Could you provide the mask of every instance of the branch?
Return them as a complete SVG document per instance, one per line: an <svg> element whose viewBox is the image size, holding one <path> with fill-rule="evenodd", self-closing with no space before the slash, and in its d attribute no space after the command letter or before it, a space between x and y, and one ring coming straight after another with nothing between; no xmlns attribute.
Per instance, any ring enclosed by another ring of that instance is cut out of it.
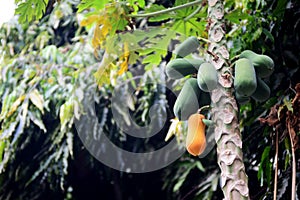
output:
<svg viewBox="0 0 300 200"><path fill-rule="evenodd" d="M191 2L181 5L170 8L168 8L164 10L156 11L156 12L140 14L128 15L130 17L149 17L158 15L167 13L173 11L177 10L191 6L199 4L203 1L201 0L198 0Z"/></svg>
<svg viewBox="0 0 300 200"><path fill-rule="evenodd" d="M291 131L292 133L290 122L288 122L288 130L291 144L292 158L292 187L291 196L291 200L296 200L296 195L295 197L296 191L296 165L295 150L294 141Z"/></svg>
<svg viewBox="0 0 300 200"><path fill-rule="evenodd" d="M276 151L274 160L275 164L274 182L274 184L273 199L276 200L277 198L277 189L278 179L277 181L278 177L278 131L276 131L276 144L275 144L276 146L275 147Z"/></svg>

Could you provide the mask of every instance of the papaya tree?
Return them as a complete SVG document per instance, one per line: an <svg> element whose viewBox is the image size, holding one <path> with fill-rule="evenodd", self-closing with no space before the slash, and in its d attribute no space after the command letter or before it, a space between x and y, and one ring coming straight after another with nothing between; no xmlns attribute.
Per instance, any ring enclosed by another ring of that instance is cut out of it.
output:
<svg viewBox="0 0 300 200"><path fill-rule="evenodd" d="M210 24L208 26L208 38L212 43L208 45L208 49L213 55L208 56L212 64L213 62L216 69L218 69L218 76L221 87L220 87L212 93L211 98L214 106L212 112L213 120L216 125L215 132L215 137L217 145L218 159L218 163L221 169L221 187L222 187L225 199L249 199L248 180L245 170L243 159L241 133L239 128L238 113L238 108L237 103L233 95L233 70L228 65L229 53L226 46L225 30L224 29L225 25L223 21L224 17L224 1L208 1L208 19ZM249 74L250 77L253 74Z"/></svg>
<svg viewBox="0 0 300 200"><path fill-rule="evenodd" d="M108 187L115 199L153 199L154 192L150 189L150 196L146 192L156 184L141 189L132 183L136 173L146 172L147 179L159 176L159 191L169 199L186 199L192 197L196 199L226 199L295 198L297 191L296 171L300 167L295 164L299 159L299 106L299 85L295 88L299 75L299 22L299 2L286 0L270 1L197 0L154 1L136 0L125 1L99 0L68 1L58 0L43 1L39 0L24 1L16 0L16 18L1 28L0 87L1 102L0 133L0 199L26 199L51 198L78 199L83 190L82 177L97 177L100 181L89 183L85 188L94 188L101 195ZM104 135L121 149L133 151L132 158L124 151L115 152L107 147L109 143L103 140ZM150 153L143 157L139 155L162 147L167 150L156 156ZM102 199L111 199L112 195L104 194ZM90 114L91 120L81 120ZM92 107L84 107L88 104L96 105Z"/></svg>

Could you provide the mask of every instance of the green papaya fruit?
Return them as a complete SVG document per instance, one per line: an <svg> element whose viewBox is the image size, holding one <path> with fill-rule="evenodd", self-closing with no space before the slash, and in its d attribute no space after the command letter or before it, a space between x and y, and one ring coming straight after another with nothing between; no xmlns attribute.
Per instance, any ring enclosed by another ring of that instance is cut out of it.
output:
<svg viewBox="0 0 300 200"><path fill-rule="evenodd" d="M238 102L238 103L242 105L248 103L250 101L250 97L246 96L243 96L237 93L235 93L236 99Z"/></svg>
<svg viewBox="0 0 300 200"><path fill-rule="evenodd" d="M183 77L188 75L197 73L198 70L200 65L205 62L203 61L205 60L197 59L190 59L178 58L173 60L172 60L167 64L166 69L166 73L169 78L174 79L178 79L183 78Z"/></svg>
<svg viewBox="0 0 300 200"><path fill-rule="evenodd" d="M259 102L262 102L267 100L270 96L270 89L269 87L261 78L257 77L257 87L255 91L251 96L253 99Z"/></svg>
<svg viewBox="0 0 300 200"><path fill-rule="evenodd" d="M190 36L180 44L177 47L174 52L176 54L176 58L182 58L188 55L196 50L200 45L199 40L194 36Z"/></svg>
<svg viewBox="0 0 300 200"><path fill-rule="evenodd" d="M202 64L201 64L198 71L197 77L198 85L200 89L206 92L210 92L215 89L217 88L218 83L218 79L217 72L215 68L211 63L206 62Z"/></svg>
<svg viewBox="0 0 300 200"><path fill-rule="evenodd" d="M191 79L186 80L175 102L173 109L175 116L181 121L183 121L188 120L189 116L197 112L199 108L205 105L209 105L210 103L210 97L209 93L204 92L199 88L197 83L197 79L193 78L189 78Z"/></svg>
<svg viewBox="0 0 300 200"><path fill-rule="evenodd" d="M237 93L238 93L242 96L251 96L255 91L257 87L256 74L252 63L249 59L243 58L241 58L235 62L235 70L234 83L234 87Z"/></svg>
<svg viewBox="0 0 300 200"><path fill-rule="evenodd" d="M246 58L252 61L255 70L258 77L263 78L270 76L273 73L274 69L274 63L272 59L269 56L265 55L256 54L256 53L250 50L245 50L240 54L240 58Z"/></svg>

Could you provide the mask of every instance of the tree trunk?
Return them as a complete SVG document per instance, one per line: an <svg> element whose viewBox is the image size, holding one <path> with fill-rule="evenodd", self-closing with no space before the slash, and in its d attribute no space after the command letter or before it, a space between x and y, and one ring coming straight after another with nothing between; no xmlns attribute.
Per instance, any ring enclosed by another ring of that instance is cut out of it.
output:
<svg viewBox="0 0 300 200"><path fill-rule="evenodd" d="M208 49L210 63L213 63L218 71L218 80L220 84L220 87L212 92L211 97L213 105L212 110L212 118L215 124L215 138L217 145L218 163L221 170L221 185L224 195L224 200L232 200L249 199L248 180L245 170L243 159L241 133L240 135L238 116L238 107L233 94L233 85L232 68L230 68L228 62L229 54L226 46L224 16L224 2L221 0L208 0L208 31L210 43Z"/></svg>

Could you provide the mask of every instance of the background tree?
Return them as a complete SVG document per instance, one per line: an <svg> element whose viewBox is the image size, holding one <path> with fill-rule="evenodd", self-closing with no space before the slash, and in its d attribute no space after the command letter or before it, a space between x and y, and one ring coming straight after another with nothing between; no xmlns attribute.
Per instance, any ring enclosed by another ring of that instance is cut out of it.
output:
<svg viewBox="0 0 300 200"><path fill-rule="evenodd" d="M216 151L212 150L205 158L199 159L186 154L171 165L158 171L144 174L129 174L117 172L103 165L89 155L78 137L74 124L74 119L82 114L80 110L81 98L77 95L81 91L95 88L97 82L97 112L100 120L104 120L103 131L117 144L125 149L137 152L165 145L164 139L170 124L169 122L160 133L145 142L120 133L109 108L115 79L127 80L134 76L135 70L144 70L143 77L138 84L140 91L136 97L132 112L139 124L146 124L149 109L155 100L162 100L168 112L168 119L174 118L172 108L176 97L169 91L157 90L157 85L167 82L167 76L161 76L165 65L172 57L171 50L187 36L194 35L201 39L198 55L205 56L210 38L207 31L210 27L206 17L209 5L200 1L192 2L183 0L150 2L141 0L116 2L86 0L81 2L71 1L45 1L33 0L24 2L17 1L16 18L1 28L0 89L1 98L0 169L1 199L40 199L55 198L80 199L97 196L102 199L151 199L155 198L178 199L220 199L224 197L219 186L220 171L217 164ZM294 89L299 77L299 13L300 7L297 1L228 1L224 3L224 23L225 37L230 59L245 49L269 55L275 62L275 73L265 81L271 86L271 98L262 104L252 101L239 107L240 130L242 134L245 169L248 176L250 199L272 198L277 185L277 199L291 199L292 179L292 156L295 163L299 163L299 152L297 141L299 135L298 108L292 102L297 93ZM145 41L145 46L114 61L112 65L99 67L100 62L105 53L113 54L105 43L121 31L134 29L155 30L150 27L159 27L160 32L150 31L147 38L133 38L128 34L124 36L119 44L118 52L126 52L126 49L137 49L138 42ZM261 123L260 117L268 119L280 113L279 127L274 129ZM290 139L291 132L287 129L290 116L294 116L293 129L295 133ZM175 34L163 35L161 29L174 30ZM175 81L173 85L180 91L183 81ZM151 79L154 85L143 85L143 80ZM299 181L296 181L296 190L294 194L299 193ZM137 43L126 44L129 38ZM274 169L278 169L278 179L275 175ZM294 114L280 114L287 111ZM295 168L299 172L299 164ZM108 77L113 77L112 83Z"/></svg>

